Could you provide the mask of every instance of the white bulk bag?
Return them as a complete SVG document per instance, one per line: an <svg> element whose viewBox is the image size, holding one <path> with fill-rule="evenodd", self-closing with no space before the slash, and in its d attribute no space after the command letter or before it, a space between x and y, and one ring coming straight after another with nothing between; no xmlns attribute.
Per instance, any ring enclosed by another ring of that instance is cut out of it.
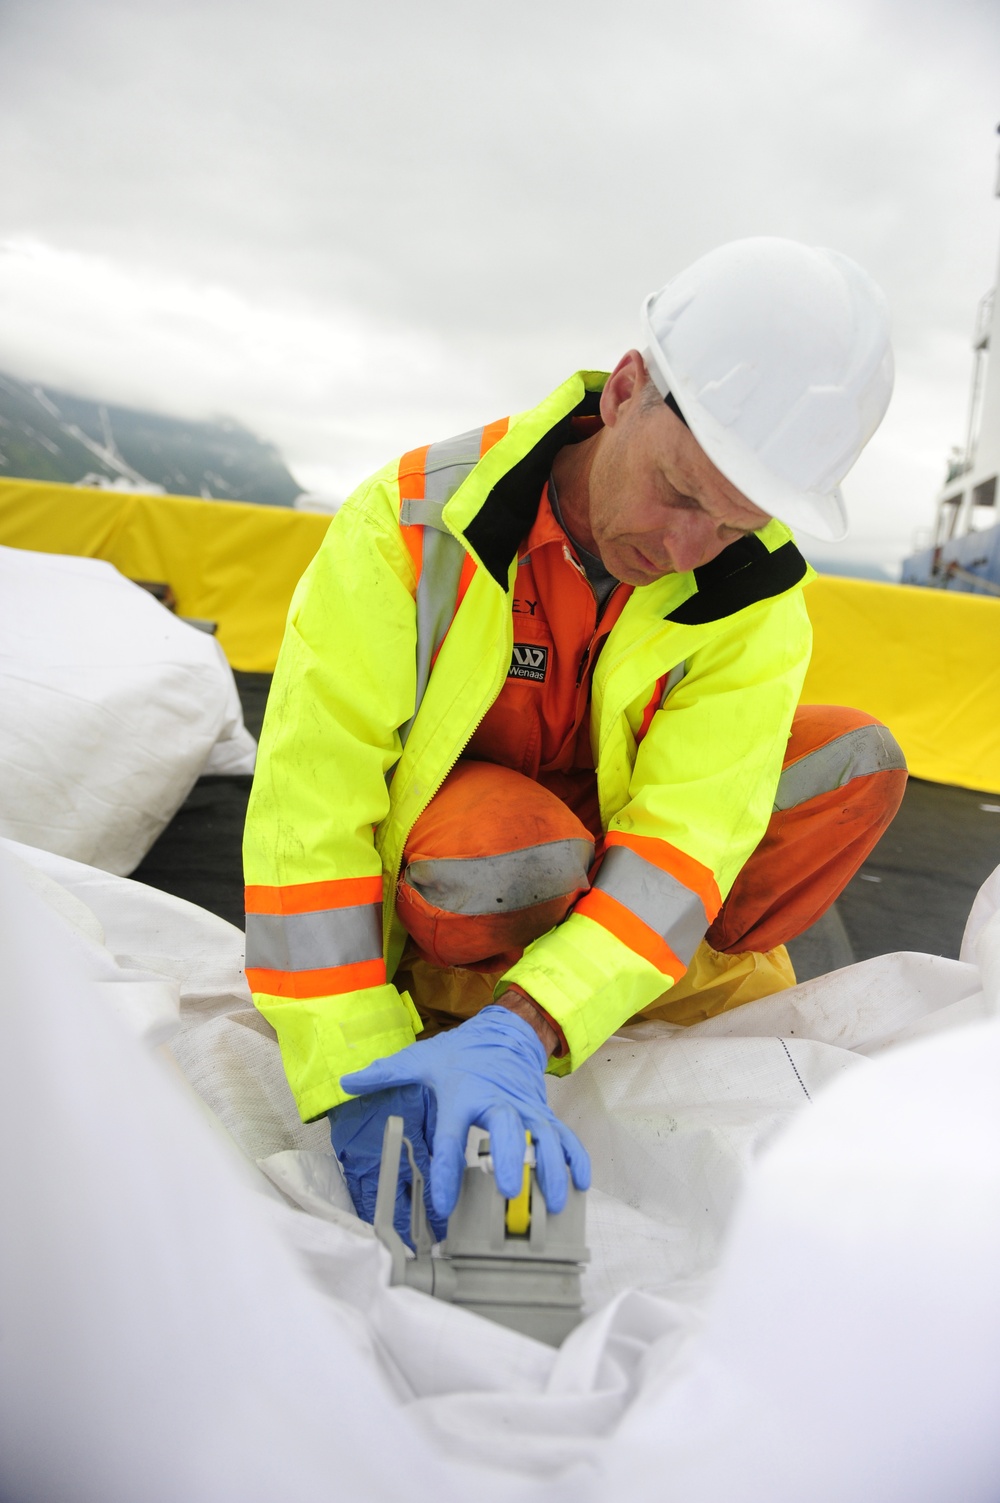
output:
<svg viewBox="0 0 1000 1503"><path fill-rule="evenodd" d="M104 561L0 548L0 834L122 875L133 871L204 771L252 771L255 745L245 727L232 673L216 640L170 614L154 598Z"/></svg>

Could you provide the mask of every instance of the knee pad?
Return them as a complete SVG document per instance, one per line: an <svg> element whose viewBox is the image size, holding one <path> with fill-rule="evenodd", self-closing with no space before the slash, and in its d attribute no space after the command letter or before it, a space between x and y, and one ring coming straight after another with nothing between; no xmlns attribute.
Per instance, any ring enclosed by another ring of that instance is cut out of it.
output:
<svg viewBox="0 0 1000 1503"><path fill-rule="evenodd" d="M403 869L397 892L398 914L425 959L436 966L473 966L491 969L512 963L527 944L561 921L577 898L589 888L588 872L594 856L594 842L583 824L560 799L536 782L508 768L484 762L461 761L413 827L405 846Z"/></svg>

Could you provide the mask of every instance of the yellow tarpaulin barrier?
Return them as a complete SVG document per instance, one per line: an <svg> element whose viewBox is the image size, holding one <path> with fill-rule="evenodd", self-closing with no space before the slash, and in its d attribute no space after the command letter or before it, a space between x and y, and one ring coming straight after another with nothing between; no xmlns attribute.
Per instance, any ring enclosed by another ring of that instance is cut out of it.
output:
<svg viewBox="0 0 1000 1503"><path fill-rule="evenodd" d="M0 480L0 544L47 552L107 559L129 578L168 582L176 593L178 614L217 621L219 641L233 667L249 672L273 669L293 588L319 546L329 524L329 516L249 504L139 494L18 480Z"/></svg>
<svg viewBox="0 0 1000 1503"><path fill-rule="evenodd" d="M898 739L914 777L1000 793L1000 600L941 590L822 576L807 588L806 598L815 633L813 657L802 695L803 702L846 704L882 718Z"/></svg>
<svg viewBox="0 0 1000 1503"><path fill-rule="evenodd" d="M806 597L815 632L814 655L803 693L804 702L848 704L878 716L893 730L916 777L1000 793L1000 600L928 589L822 576L808 587ZM118 492L0 479L0 544L108 559L128 577L167 581L176 593L180 614L217 620L219 639L233 667L251 672L273 669L293 588L321 542L330 520L326 516L245 504Z"/></svg>

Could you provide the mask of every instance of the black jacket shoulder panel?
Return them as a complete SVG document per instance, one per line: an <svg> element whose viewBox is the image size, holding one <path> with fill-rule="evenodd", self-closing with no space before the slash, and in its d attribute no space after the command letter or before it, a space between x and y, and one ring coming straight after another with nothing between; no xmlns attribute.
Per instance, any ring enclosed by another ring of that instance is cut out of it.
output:
<svg viewBox="0 0 1000 1503"><path fill-rule="evenodd" d="M770 553L759 537L752 535L734 542L709 563L694 570L697 592L664 618L687 625L700 625L732 615L750 605L786 592L802 581L808 567L804 558L791 540Z"/></svg>
<svg viewBox="0 0 1000 1503"><path fill-rule="evenodd" d="M543 488L549 476L554 458L560 449L573 440L572 419L578 416L592 416L599 411L600 392L586 392L578 406L543 436L531 451L498 480L477 514L465 529L464 535L494 579L506 590L510 563L535 520Z"/></svg>

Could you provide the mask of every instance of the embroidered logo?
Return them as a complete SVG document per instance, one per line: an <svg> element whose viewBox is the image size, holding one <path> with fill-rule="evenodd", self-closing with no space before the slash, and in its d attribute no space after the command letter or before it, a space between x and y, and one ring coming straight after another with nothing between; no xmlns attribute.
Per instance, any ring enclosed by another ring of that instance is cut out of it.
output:
<svg viewBox="0 0 1000 1503"><path fill-rule="evenodd" d="M507 677L511 678L544 682L547 672L549 648L545 646L514 644L511 664Z"/></svg>

